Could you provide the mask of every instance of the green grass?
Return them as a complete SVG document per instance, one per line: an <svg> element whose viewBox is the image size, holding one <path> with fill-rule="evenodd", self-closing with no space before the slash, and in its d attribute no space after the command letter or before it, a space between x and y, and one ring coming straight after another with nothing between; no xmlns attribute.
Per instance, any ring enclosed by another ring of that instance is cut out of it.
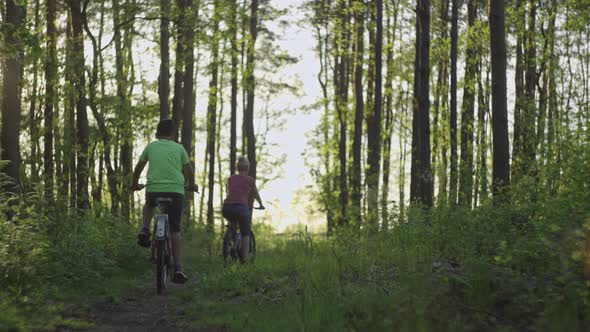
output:
<svg viewBox="0 0 590 332"><path fill-rule="evenodd" d="M590 290L582 273L583 265L578 253L584 238L578 235L590 226L584 214L566 199L548 200L523 224L514 221L523 216L522 207L498 208L485 206L473 211L444 207L433 209L428 217L429 223L414 221L396 225L391 231L366 237L339 235L329 240L303 233L280 237L257 231L258 253L254 264L224 267L217 248L211 258L207 253L205 239L194 236L186 242L191 251L187 258L187 268L201 276L196 288L183 295L192 314L199 317L198 326L224 326L237 331L382 331L515 331L538 330L580 331L590 326ZM409 220L424 220L417 216L412 214Z"/></svg>

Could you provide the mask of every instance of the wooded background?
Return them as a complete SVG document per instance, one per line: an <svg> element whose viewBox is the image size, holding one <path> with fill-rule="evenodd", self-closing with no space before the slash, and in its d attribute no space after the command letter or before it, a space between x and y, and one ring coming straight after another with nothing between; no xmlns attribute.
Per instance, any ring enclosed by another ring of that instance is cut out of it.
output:
<svg viewBox="0 0 590 332"><path fill-rule="evenodd" d="M289 10L305 12L306 20L297 23L314 32L322 98L308 108L323 115L311 139L308 160L329 234L338 226L349 225L375 230L386 229L404 218L407 202L427 206L446 204L473 208L493 198L496 203L506 201L509 184L531 181L554 195L564 186L562 163L588 141L590 114L590 7L585 0L490 0L436 0L432 1L330 0L305 1ZM177 136L192 158L206 161L197 173L204 190L195 213L199 221L214 226L214 202L223 195L220 185L227 174L234 172L238 152L251 159L251 175L265 182L274 176L268 171L283 160L268 153L266 135L281 113L266 106L268 99L284 90L297 95L298 85L265 76L298 60L277 48L278 32L269 28L268 22L288 24L288 12L274 8L271 1L203 0L22 1L4 0L2 5L2 159L8 161L3 170L14 181L3 188L15 194L39 191L45 202L60 202L84 211L100 205L128 219L135 206L128 188L135 154L152 135L158 119L173 118ZM146 52L160 62L158 81L144 79L141 58ZM208 79L206 111L195 109L196 82L202 76ZM195 150L197 133L206 132L206 151Z"/></svg>

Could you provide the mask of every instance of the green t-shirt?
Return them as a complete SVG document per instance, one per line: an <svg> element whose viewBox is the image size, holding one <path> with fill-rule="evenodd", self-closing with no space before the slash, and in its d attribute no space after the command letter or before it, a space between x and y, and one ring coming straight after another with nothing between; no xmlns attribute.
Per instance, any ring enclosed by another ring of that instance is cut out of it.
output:
<svg viewBox="0 0 590 332"><path fill-rule="evenodd" d="M186 151L183 146L173 141L164 139L152 142L145 148L140 157L141 161L149 162L149 167L147 177L147 192L171 192L185 194L184 183L184 177L182 171L182 166L190 162Z"/></svg>

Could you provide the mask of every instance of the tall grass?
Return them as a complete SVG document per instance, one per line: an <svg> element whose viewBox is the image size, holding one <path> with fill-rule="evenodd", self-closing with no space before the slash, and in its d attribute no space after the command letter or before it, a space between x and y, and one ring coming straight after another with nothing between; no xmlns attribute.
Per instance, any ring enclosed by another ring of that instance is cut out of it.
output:
<svg viewBox="0 0 590 332"><path fill-rule="evenodd" d="M277 237L269 233L257 234L259 252L255 263L243 266L237 265L224 269L219 258L195 254L191 262L204 276L190 298L192 312L205 319L200 324L225 326L235 330L262 331L510 331L585 331L590 329L590 288L583 271L589 271L590 216L589 179L582 179L576 185L560 191L559 195L549 195L532 181L524 181L513 188L510 203L500 208L487 204L472 210L442 205L425 212L418 209L409 211L405 222L395 224L389 231L366 236L342 230L329 240L303 232L289 236Z"/></svg>
<svg viewBox="0 0 590 332"><path fill-rule="evenodd" d="M8 197L0 198L0 284L3 288L0 292L0 330L12 331L27 330L39 328L50 329L60 325L76 325L83 322L72 321L62 317L64 308L62 304L64 300L84 303L84 298L88 295L115 295L142 276L149 264L142 264L145 255L137 246L133 237L136 230L128 222L112 216L99 208L87 213L69 212L67 207L60 202L52 204L45 204L39 195L34 195L22 197L10 205Z"/></svg>

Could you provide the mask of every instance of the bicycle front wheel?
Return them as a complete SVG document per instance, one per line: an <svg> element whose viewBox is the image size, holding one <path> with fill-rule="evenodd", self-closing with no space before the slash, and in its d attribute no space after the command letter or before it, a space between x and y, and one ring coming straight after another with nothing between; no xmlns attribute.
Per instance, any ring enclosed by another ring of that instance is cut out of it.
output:
<svg viewBox="0 0 590 332"><path fill-rule="evenodd" d="M156 268L157 294L162 294L163 289L166 287L167 278L166 259L166 245L165 240L157 240L156 243L157 248L156 253Z"/></svg>

